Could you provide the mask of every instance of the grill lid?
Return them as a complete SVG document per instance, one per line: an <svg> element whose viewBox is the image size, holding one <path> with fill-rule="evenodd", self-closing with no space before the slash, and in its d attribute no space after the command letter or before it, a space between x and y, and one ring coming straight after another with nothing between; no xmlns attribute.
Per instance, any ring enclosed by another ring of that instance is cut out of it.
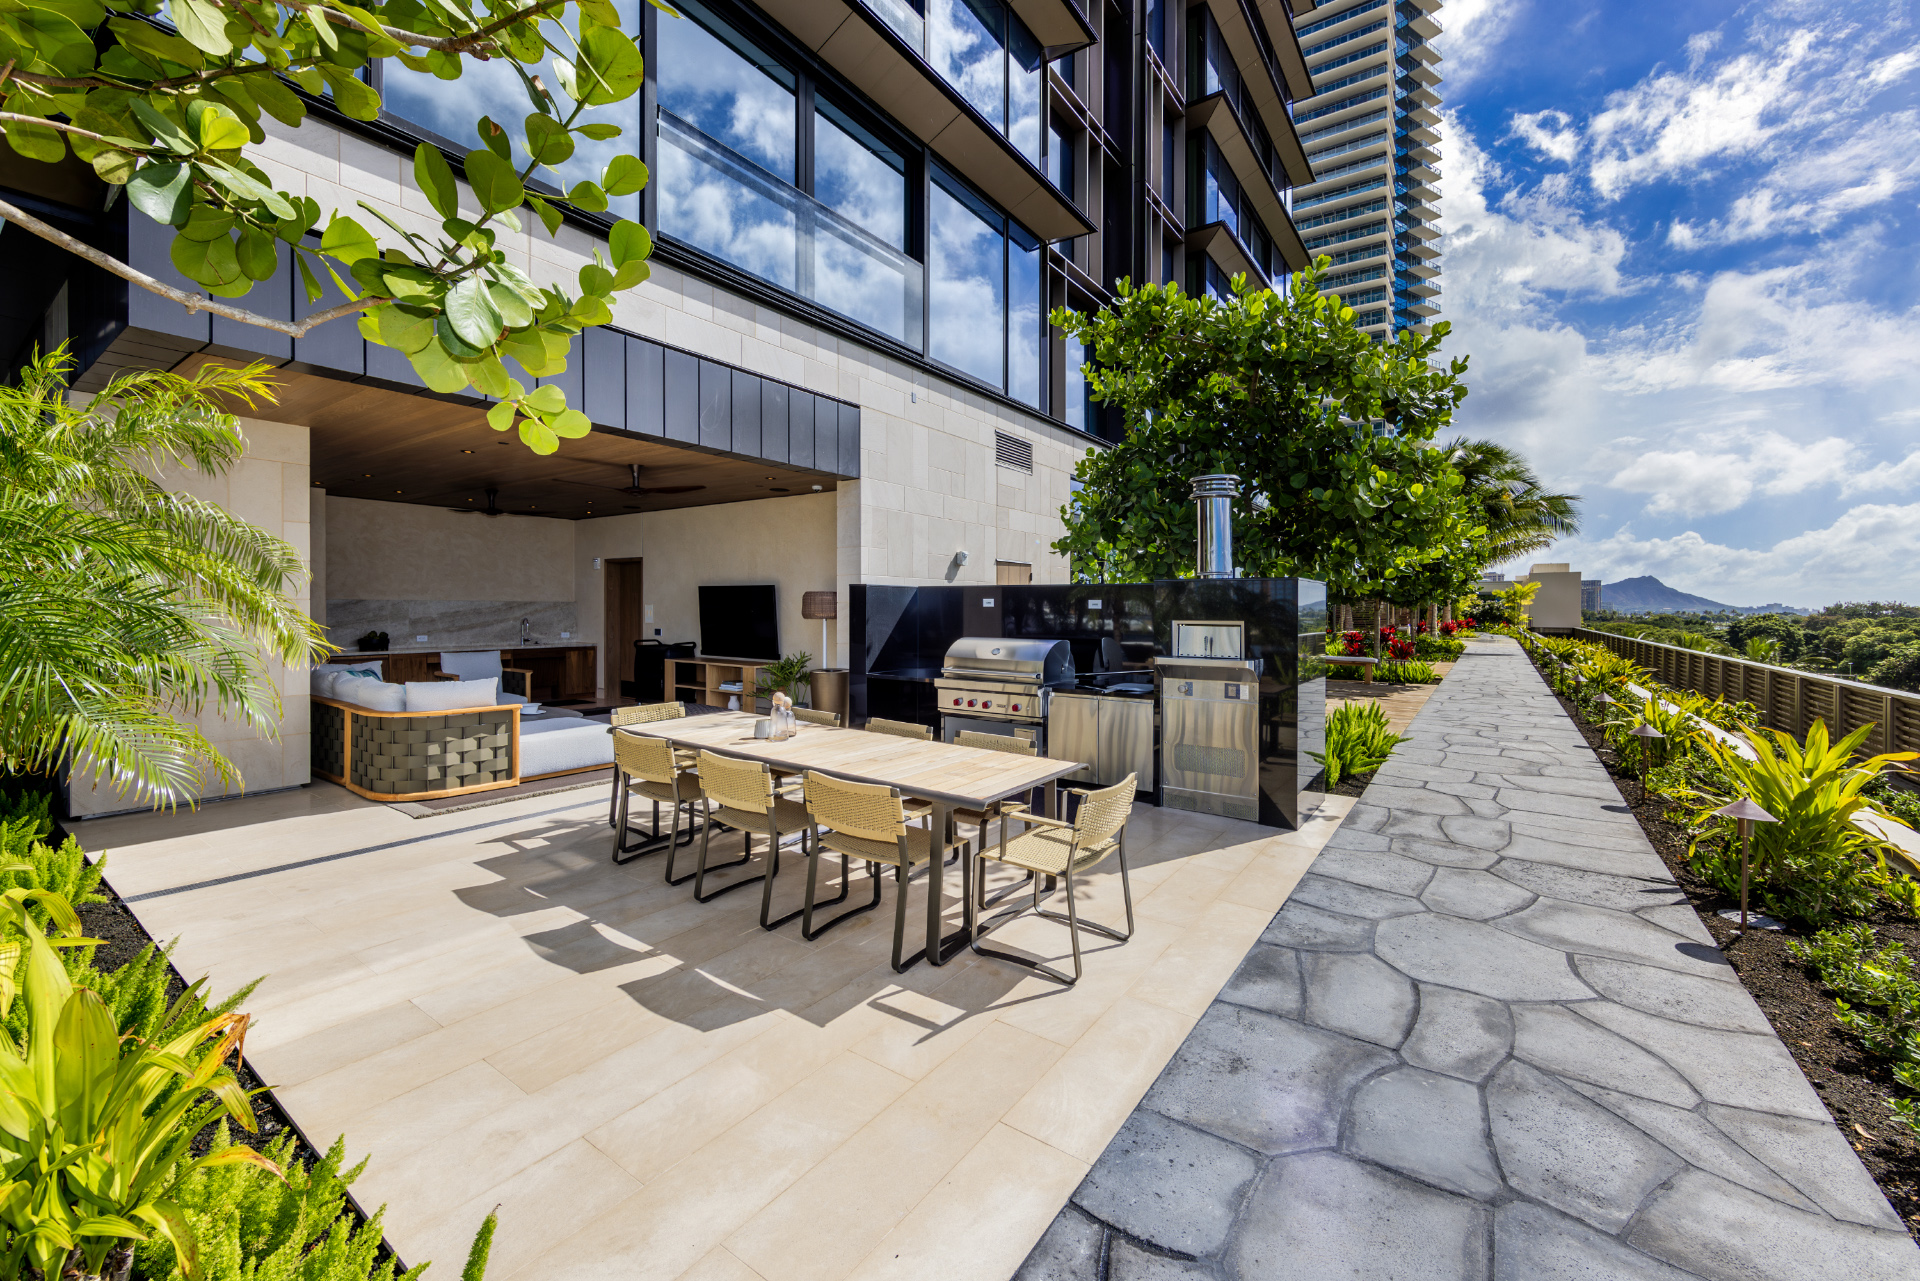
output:
<svg viewBox="0 0 1920 1281"><path fill-rule="evenodd" d="M967 636L955 642L946 652L943 675L950 677L977 677L991 674L1000 678L1034 682L1051 686L1074 681L1075 672L1071 649L1066 640L1024 640Z"/></svg>

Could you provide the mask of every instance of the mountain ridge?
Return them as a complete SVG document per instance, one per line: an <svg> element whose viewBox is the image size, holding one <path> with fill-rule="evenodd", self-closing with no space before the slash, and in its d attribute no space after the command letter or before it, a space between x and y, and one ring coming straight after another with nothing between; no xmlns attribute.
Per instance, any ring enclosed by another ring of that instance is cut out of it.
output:
<svg viewBox="0 0 1920 1281"><path fill-rule="evenodd" d="M1626 613L1658 613L1729 612L1748 615L1767 613L1806 615L1812 611L1776 602L1757 606L1738 606L1715 601L1670 587L1649 574L1602 585L1601 608Z"/></svg>

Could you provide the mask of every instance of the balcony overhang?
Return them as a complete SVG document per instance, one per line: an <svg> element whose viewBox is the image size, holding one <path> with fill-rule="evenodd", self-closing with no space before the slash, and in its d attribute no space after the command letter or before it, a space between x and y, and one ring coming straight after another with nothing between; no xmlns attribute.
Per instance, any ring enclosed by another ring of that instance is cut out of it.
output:
<svg viewBox="0 0 1920 1281"><path fill-rule="evenodd" d="M1185 239L1188 253L1201 252L1213 259L1230 277L1237 274L1244 275L1256 286L1271 287L1272 283L1262 269L1252 261L1244 246L1234 232L1221 222L1214 222L1190 231Z"/></svg>
<svg viewBox="0 0 1920 1281"><path fill-rule="evenodd" d="M1224 93L1216 93L1189 105L1187 116L1189 127L1198 124L1206 128L1225 157L1242 187L1251 194L1256 211L1274 240L1290 270L1302 269L1310 261L1299 233L1295 230L1287 209L1268 174L1262 169L1237 112Z"/></svg>
<svg viewBox="0 0 1920 1281"><path fill-rule="evenodd" d="M1098 37L1075 0L1009 0L1010 6L1040 42L1049 61L1096 43Z"/></svg>
<svg viewBox="0 0 1920 1281"><path fill-rule="evenodd" d="M881 19L858 0L761 0L760 7L902 126L1036 235L1048 240L1071 238L1097 229L1041 171L980 114ZM1079 17L1067 0L1032 0L1036 9L1058 9ZM1092 42L1091 33L1079 24L1083 44ZM1059 19L1048 30L1064 30L1065 19Z"/></svg>
<svg viewBox="0 0 1920 1281"><path fill-rule="evenodd" d="M1247 0L1205 0L1233 53L1238 67L1291 181L1296 185L1311 180L1311 169L1293 123L1275 70L1260 53L1264 42L1259 38ZM1306 75L1305 62L1288 26L1287 44L1299 62L1299 78L1288 75L1292 96L1297 99L1311 93L1311 81Z"/></svg>
<svg viewBox="0 0 1920 1281"><path fill-rule="evenodd" d="M1304 3L1300 0L1253 0L1277 54L1281 71L1296 98L1306 97L1311 91L1311 81L1304 55L1293 25L1293 17L1315 6L1311 3Z"/></svg>

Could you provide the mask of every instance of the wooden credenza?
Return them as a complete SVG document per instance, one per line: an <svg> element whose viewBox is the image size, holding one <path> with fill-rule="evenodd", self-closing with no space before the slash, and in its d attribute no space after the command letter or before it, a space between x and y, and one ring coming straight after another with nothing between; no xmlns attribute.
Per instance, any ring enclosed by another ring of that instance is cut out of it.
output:
<svg viewBox="0 0 1920 1281"><path fill-rule="evenodd" d="M517 649L502 648L502 667L526 669L532 673L529 697L535 701L555 701L569 699L591 699L597 696L597 646L587 645ZM357 656L382 661L385 680L396 683L435 680L440 669L440 652L377 652L360 655L349 652L335 661L350 661Z"/></svg>

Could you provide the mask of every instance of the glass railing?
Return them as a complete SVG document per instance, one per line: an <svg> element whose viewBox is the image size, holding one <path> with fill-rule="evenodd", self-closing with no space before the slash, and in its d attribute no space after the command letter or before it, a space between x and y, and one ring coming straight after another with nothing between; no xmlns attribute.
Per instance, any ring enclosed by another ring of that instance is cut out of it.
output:
<svg viewBox="0 0 1920 1281"><path fill-rule="evenodd" d="M1384 52L1387 47L1385 40L1371 46L1350 53L1310 68L1310 75L1316 77L1343 66L1376 56Z"/></svg>
<svg viewBox="0 0 1920 1281"><path fill-rule="evenodd" d="M922 347L924 274L921 264L662 109L659 114L660 166L658 189L661 231L719 260L808 299L915 349Z"/></svg>
<svg viewBox="0 0 1920 1281"><path fill-rule="evenodd" d="M1368 146L1381 145L1389 141L1389 133L1385 130L1379 130L1357 139L1308 154L1309 163L1317 164L1322 160L1348 153Z"/></svg>
<svg viewBox="0 0 1920 1281"><path fill-rule="evenodd" d="M1316 140L1348 132L1362 126L1387 119L1390 113L1383 108L1316 131L1300 135L1300 140L1304 146Z"/></svg>
<svg viewBox="0 0 1920 1281"><path fill-rule="evenodd" d="M1383 86L1352 95L1337 102L1296 114L1294 118L1296 124L1327 116L1353 107L1369 101L1385 98L1390 91L1387 87Z"/></svg>
<svg viewBox="0 0 1920 1281"><path fill-rule="evenodd" d="M1297 29L1296 36L1303 38L1335 26L1361 14L1385 7L1389 0L1369 0L1369 2L1351 6L1331 16Z"/></svg>
<svg viewBox="0 0 1920 1281"><path fill-rule="evenodd" d="M1383 221L1303 241L1309 251L1337 244L1384 234L1388 229L1388 224ZM1296 224L1296 230L1304 230L1300 226Z"/></svg>
<svg viewBox="0 0 1920 1281"><path fill-rule="evenodd" d="M1385 29L1389 25L1385 19L1368 24L1342 35L1302 50L1303 56L1309 58Z"/></svg>
<svg viewBox="0 0 1920 1281"><path fill-rule="evenodd" d="M1390 157L1386 152L1382 153L1343 165L1316 172L1311 182L1316 183L1330 180L1337 177L1383 166L1389 162Z"/></svg>
<svg viewBox="0 0 1920 1281"><path fill-rule="evenodd" d="M1349 198L1355 195L1383 188L1387 185L1387 179L1383 176L1373 180L1350 184L1339 189L1304 199L1296 199L1293 204L1293 208L1296 213L1322 206L1331 202Z"/></svg>

